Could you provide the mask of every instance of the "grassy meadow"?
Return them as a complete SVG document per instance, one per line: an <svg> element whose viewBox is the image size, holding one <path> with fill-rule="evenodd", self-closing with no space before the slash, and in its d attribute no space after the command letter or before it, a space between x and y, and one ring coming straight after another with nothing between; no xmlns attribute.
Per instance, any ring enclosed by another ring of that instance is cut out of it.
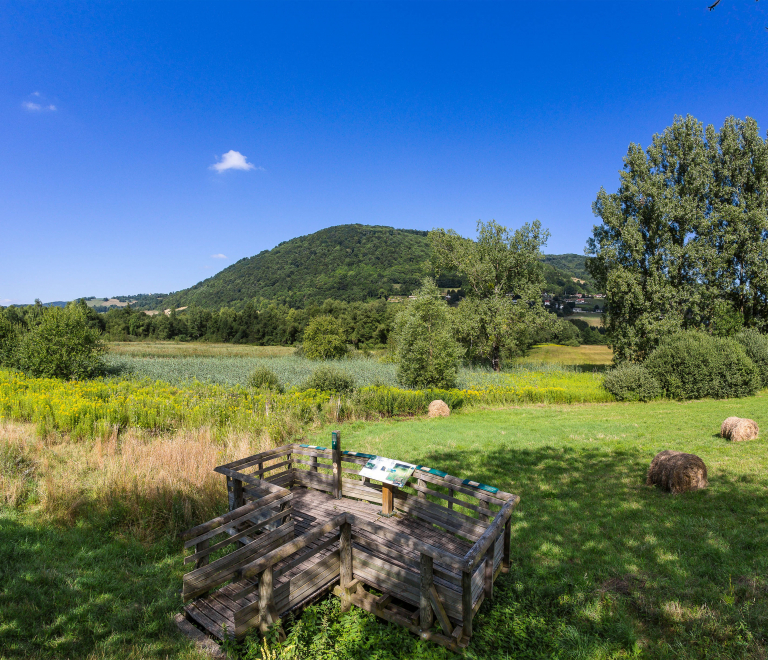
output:
<svg viewBox="0 0 768 660"><path fill-rule="evenodd" d="M520 658L605 659L767 658L768 647L768 441L733 444L718 437L720 422L729 415L746 416L768 425L768 394L731 401L617 403L597 398L603 374L593 371L611 361L604 347L542 347L501 374L464 370L461 376L477 388L445 393L464 402L449 418L428 420L421 413L425 394L372 385L364 398L334 399L325 393L295 391L270 398L240 385L118 377L82 384L30 379L6 371L0 375L0 658L206 658L178 633L171 617L181 610L180 592L184 553L177 533L226 510L224 482L211 468L297 436L325 445L333 427L342 429L342 447L422 463L519 494L523 500L513 517L512 570L499 578L493 602L483 604L466 658L487 660ZM385 660L445 659L454 656L358 609L342 616L335 598L311 606L288 630L286 646L273 645L270 658ZM698 453L708 466L710 486L704 491L669 497L643 484L652 457L664 448ZM222 372L230 360L296 360L296 356L245 354L187 353L168 344L116 357L160 363L207 360ZM260 640L254 636L230 655L260 659ZM371 412L399 401L413 412L395 415ZM393 368L374 359L347 361L358 368ZM556 390L581 403L554 403Z"/></svg>

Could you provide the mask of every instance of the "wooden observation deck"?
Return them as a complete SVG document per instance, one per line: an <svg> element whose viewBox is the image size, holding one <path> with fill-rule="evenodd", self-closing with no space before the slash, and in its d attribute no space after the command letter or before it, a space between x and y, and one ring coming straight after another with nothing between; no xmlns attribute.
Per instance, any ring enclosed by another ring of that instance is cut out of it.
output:
<svg viewBox="0 0 768 660"><path fill-rule="evenodd" d="M292 443L215 468L227 478L230 512L184 533L185 546L195 551L184 560L195 565L182 581L186 617L217 638L241 638L254 626L265 632L289 612L296 612L331 591L341 599L343 611L354 604L427 639L457 651L466 646L472 634L472 620L485 598L492 598L494 579L509 568L511 514L520 497L480 483L454 477L426 466L417 466L409 485L401 489L357 477L358 471L373 456L341 450L339 434L335 431L331 448Z"/></svg>

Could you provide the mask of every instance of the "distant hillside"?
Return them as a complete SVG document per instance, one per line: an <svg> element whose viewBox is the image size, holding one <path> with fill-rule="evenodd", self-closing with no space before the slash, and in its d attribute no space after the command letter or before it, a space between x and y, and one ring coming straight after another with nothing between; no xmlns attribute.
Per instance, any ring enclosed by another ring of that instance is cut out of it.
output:
<svg viewBox="0 0 768 660"><path fill-rule="evenodd" d="M185 307L193 305L211 309L227 306L241 309L250 299L259 298L298 307L331 299L349 302L364 301L385 296L411 294L428 270L430 251L426 231L422 231L353 224L332 227L284 242L274 248L237 262L211 277L189 288L170 294L146 294L116 297L122 304L131 299L131 307L148 310ZM547 292L556 294L592 291L589 277L584 267L584 257L574 254L548 255L543 258ZM439 287L458 288L462 279L448 275L440 278ZM572 277L585 280L585 284L573 283Z"/></svg>
<svg viewBox="0 0 768 660"><path fill-rule="evenodd" d="M427 232L356 224L332 227L284 242L273 249L239 261L212 277L188 289L173 293L160 302L165 308L195 305L212 308L227 306L239 307L249 300L258 297L301 308L313 302L320 303L329 298L350 302L366 300L384 295L410 294L424 276L429 256ZM136 306L144 307L154 299L147 297Z"/></svg>

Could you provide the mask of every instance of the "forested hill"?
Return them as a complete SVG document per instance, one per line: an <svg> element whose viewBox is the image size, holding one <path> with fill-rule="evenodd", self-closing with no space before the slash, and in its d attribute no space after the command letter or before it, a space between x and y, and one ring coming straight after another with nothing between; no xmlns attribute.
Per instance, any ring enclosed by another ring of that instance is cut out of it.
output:
<svg viewBox="0 0 768 660"><path fill-rule="evenodd" d="M426 231L396 229L389 227L354 224L332 227L284 242L274 248L241 260L190 288L172 294L162 300L142 301L142 307L159 303L166 308L193 305L217 309L223 306L237 307L254 298L261 298L301 308L311 303L320 303L329 298L350 302L362 301L387 295L409 294L426 274L429 251Z"/></svg>
<svg viewBox="0 0 768 660"><path fill-rule="evenodd" d="M354 302L394 295L408 295L418 286L429 268L430 249L426 231L422 231L353 224L332 227L284 242L274 248L237 262L211 277L189 288L167 295L139 295L119 299L134 300L132 307L140 309L161 309L194 305L211 309L225 307L242 308L250 300L258 298L300 308L329 299ZM584 257L574 254L544 256L546 291L559 294L591 291L584 265ZM461 279L442 276L438 286L457 288L461 286ZM584 285L572 281L572 277L587 280Z"/></svg>

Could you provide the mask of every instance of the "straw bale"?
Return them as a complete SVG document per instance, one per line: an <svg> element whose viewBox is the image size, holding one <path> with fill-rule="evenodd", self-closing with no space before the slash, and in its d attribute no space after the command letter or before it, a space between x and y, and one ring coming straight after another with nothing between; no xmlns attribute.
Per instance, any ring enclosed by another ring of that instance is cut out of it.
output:
<svg viewBox="0 0 768 660"><path fill-rule="evenodd" d="M730 434L731 429L740 419L739 417L731 416L724 420L721 426L721 437L728 438Z"/></svg>
<svg viewBox="0 0 768 660"><path fill-rule="evenodd" d="M708 487L707 469L702 459L695 455L666 449L655 456L649 468L646 481L647 485L655 485L668 492L675 494Z"/></svg>
<svg viewBox="0 0 768 660"><path fill-rule="evenodd" d="M751 419L742 418L737 421L736 424L731 427L728 437L729 440L736 442L755 439L758 435L759 431L758 425Z"/></svg>
<svg viewBox="0 0 768 660"><path fill-rule="evenodd" d="M441 417L446 417L450 415L450 410L446 403L441 400L434 400L429 404L428 411L428 418Z"/></svg>

